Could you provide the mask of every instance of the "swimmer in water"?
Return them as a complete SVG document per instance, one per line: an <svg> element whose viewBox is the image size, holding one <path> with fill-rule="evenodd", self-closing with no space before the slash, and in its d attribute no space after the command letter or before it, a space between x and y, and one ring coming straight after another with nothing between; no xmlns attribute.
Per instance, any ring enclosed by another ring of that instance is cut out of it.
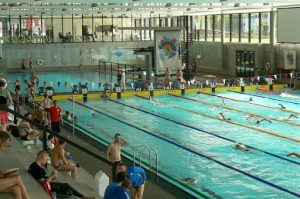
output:
<svg viewBox="0 0 300 199"><path fill-rule="evenodd" d="M265 119L258 120L257 119L256 124L259 124L263 122L264 121L269 121L267 122L271 123L273 122L269 120L264 118Z"/></svg>
<svg viewBox="0 0 300 199"><path fill-rule="evenodd" d="M281 109L286 109L286 107L281 104L277 104L279 105Z"/></svg>
<svg viewBox="0 0 300 199"><path fill-rule="evenodd" d="M292 152L293 153L290 153L286 156L292 156L298 158L300 158L300 154Z"/></svg>
<svg viewBox="0 0 300 199"><path fill-rule="evenodd" d="M243 144L239 143L237 143L234 147L235 150L237 150L249 153L256 154L253 152L249 149Z"/></svg>
<svg viewBox="0 0 300 199"><path fill-rule="evenodd" d="M190 184L194 184L197 183L197 180L193 178L187 178L183 179L183 181Z"/></svg>
<svg viewBox="0 0 300 199"><path fill-rule="evenodd" d="M222 101L222 105L225 106L226 105L225 102L224 98L222 97L221 96Z"/></svg>
<svg viewBox="0 0 300 199"><path fill-rule="evenodd" d="M250 115L241 116L244 118L247 120L248 120L255 117L255 115L253 114L248 114Z"/></svg>
<svg viewBox="0 0 300 199"><path fill-rule="evenodd" d="M287 118L283 120L286 121L292 118L293 117L298 119L298 117L296 115L292 114Z"/></svg>
<svg viewBox="0 0 300 199"><path fill-rule="evenodd" d="M94 111L92 109L91 114L91 116L94 117L96 117L96 115Z"/></svg>
<svg viewBox="0 0 300 199"><path fill-rule="evenodd" d="M220 119L225 120L231 120L231 118L225 118L224 113L222 112L218 113L220 114Z"/></svg>
<svg viewBox="0 0 300 199"><path fill-rule="evenodd" d="M150 103L155 104L153 105L157 105L161 103L153 98L154 97L149 96L149 99Z"/></svg>
<svg viewBox="0 0 300 199"><path fill-rule="evenodd" d="M251 96L249 99L249 102L252 102L253 100Z"/></svg>

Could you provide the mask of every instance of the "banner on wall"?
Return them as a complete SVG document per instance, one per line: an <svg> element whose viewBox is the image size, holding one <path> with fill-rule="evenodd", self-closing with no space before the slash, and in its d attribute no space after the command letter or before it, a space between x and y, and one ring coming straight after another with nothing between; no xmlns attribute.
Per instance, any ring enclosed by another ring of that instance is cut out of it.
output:
<svg viewBox="0 0 300 199"><path fill-rule="evenodd" d="M296 69L296 51L290 50L284 50L284 69Z"/></svg>
<svg viewBox="0 0 300 199"><path fill-rule="evenodd" d="M181 31L179 30L172 30L170 31L155 31L155 66L156 74L162 74L165 72L166 68L173 72L177 70L182 67L181 62L179 56L179 50Z"/></svg>

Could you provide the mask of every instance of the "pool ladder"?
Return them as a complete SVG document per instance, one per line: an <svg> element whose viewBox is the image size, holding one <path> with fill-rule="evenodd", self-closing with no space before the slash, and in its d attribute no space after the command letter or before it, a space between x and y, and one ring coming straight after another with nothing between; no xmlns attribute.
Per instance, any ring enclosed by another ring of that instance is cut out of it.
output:
<svg viewBox="0 0 300 199"><path fill-rule="evenodd" d="M138 163L140 167L142 163L142 156L144 151L140 150L143 149L147 150L148 154L148 158L149 170L151 171L153 167L152 164L152 157L151 159L152 151L155 155L155 166L156 166L155 170L156 176L158 173L158 151L146 145L136 145L138 146L134 146L130 147L132 151L133 163L134 166L136 163L136 153L138 153Z"/></svg>

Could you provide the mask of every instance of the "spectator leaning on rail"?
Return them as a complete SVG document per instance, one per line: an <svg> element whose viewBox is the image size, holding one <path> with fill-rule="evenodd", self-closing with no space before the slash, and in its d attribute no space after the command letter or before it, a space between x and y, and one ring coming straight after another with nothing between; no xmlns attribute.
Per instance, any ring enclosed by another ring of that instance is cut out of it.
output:
<svg viewBox="0 0 300 199"><path fill-rule="evenodd" d="M30 197L27 192L26 188L21 178L18 174L17 170L12 170L14 169L10 170L0 170L0 193L12 193L15 199L30 199ZM11 141L9 134L4 131L0 131L0 151L3 151L8 146Z"/></svg>
<svg viewBox="0 0 300 199"><path fill-rule="evenodd" d="M66 183L62 183L54 182L53 181L57 176L57 171L54 170L49 176L46 175L46 171L41 167L44 167L47 163L48 158L49 160L49 156L47 151L39 151L37 155L36 161L31 164L28 170L28 171L44 188L46 192L50 194L51 197L53 192L60 194L69 196L73 195L83 199L94 199L94 197L89 197L85 196Z"/></svg>
<svg viewBox="0 0 300 199"><path fill-rule="evenodd" d="M59 133L60 133L60 123L64 123L63 122L61 114L62 110L61 109L57 104L57 102L55 99L53 102L53 106L49 109L51 121L51 127L54 132Z"/></svg>

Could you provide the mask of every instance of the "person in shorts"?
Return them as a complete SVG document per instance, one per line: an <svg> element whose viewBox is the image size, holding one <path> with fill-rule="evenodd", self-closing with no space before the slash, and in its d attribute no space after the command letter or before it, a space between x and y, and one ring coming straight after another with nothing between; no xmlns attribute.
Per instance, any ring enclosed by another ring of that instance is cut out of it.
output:
<svg viewBox="0 0 300 199"><path fill-rule="evenodd" d="M57 101L55 101L57 100L53 101L53 105L49 110L51 122L51 128L54 132L59 133L60 133L61 129L60 127L60 123L64 123L63 122L61 115L62 109L57 105Z"/></svg>

